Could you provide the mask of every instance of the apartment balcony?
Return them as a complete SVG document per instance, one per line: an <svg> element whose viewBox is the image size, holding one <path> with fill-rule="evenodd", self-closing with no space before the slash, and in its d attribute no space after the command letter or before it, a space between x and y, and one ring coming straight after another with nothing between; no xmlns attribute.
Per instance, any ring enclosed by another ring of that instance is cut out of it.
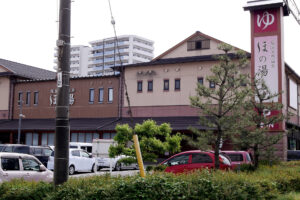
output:
<svg viewBox="0 0 300 200"><path fill-rule="evenodd" d="M78 57L73 58L75 57L72 58L71 56L70 61L79 61L80 58Z"/></svg>
<svg viewBox="0 0 300 200"><path fill-rule="evenodd" d="M103 63L103 59L100 59L96 60L92 60L88 61L89 66L90 65L101 64Z"/></svg>
<svg viewBox="0 0 300 200"><path fill-rule="evenodd" d="M148 62L150 61L146 59L141 57L133 56L133 60L137 61L138 62Z"/></svg>
<svg viewBox="0 0 300 200"><path fill-rule="evenodd" d="M133 49L133 53L136 53L147 56L151 59L153 59L154 56L153 53L149 53L149 52L137 49Z"/></svg>
<svg viewBox="0 0 300 200"><path fill-rule="evenodd" d="M140 42L135 41L134 40L133 45L141 47L148 49L152 51L154 50L154 47L152 46L150 46Z"/></svg>

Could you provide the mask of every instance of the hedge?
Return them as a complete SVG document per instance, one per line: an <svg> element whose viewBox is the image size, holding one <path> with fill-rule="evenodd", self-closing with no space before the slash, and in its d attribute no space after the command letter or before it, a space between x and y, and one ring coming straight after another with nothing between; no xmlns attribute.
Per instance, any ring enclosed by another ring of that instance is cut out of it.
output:
<svg viewBox="0 0 300 200"><path fill-rule="evenodd" d="M222 200L265 199L275 199L281 194L286 194L292 192L300 192L300 163L293 163L282 164L270 167L264 166L255 172L208 171L204 170L188 174L175 175L161 172L149 174L144 179L138 176L122 177L111 177L108 175L85 178L72 178L64 184L55 188L52 184L40 182L28 182L21 180L15 180L11 182L5 182L0 185L0 199L10 200L29 199L64 200L102 199L100 200L112 199L133 200L131 199L167 200L186 199L190 200L197 199Z"/></svg>

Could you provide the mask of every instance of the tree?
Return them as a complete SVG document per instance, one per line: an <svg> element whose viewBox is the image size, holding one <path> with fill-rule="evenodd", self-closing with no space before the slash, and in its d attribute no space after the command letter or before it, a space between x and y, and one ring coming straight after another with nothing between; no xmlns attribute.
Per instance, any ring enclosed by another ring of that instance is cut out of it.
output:
<svg viewBox="0 0 300 200"><path fill-rule="evenodd" d="M168 123L164 123L158 126L154 120L147 120L140 124L136 124L134 128L134 132L138 135L139 139L140 147L144 161L156 162L157 157L167 152L172 154L180 151L181 147L180 145L181 141L181 137L179 133L171 136L172 129ZM114 157L120 155L125 155L130 157L121 160L126 163L131 163L136 162L136 155L135 150L133 146L133 131L128 124L122 125L116 125L116 134L114 139L118 144L110 146L109 151L109 156Z"/></svg>
<svg viewBox="0 0 300 200"><path fill-rule="evenodd" d="M258 72L253 79L251 84L252 88L251 92L249 96L243 105L243 111L244 109L243 117L239 122L239 131L233 141L238 147L243 149L252 150L254 155L254 168L257 169L259 164L259 158L263 152L272 152L272 147L276 144L282 139L283 133L284 132L275 134L268 132L270 128L283 121L286 117L282 112L283 104L273 101L280 96L280 93L273 93L270 91L263 78L264 77L263 73ZM276 114L271 114L271 112Z"/></svg>
<svg viewBox="0 0 300 200"><path fill-rule="evenodd" d="M249 92L249 87L244 86L247 82L247 75L241 73L241 69L246 66L247 60L246 56L243 52L239 51L235 54L233 54L235 58L238 58L238 62L232 61L229 53L232 49L232 47L226 44L220 44L219 49L225 52L215 58L220 62L211 68L212 75L206 77L206 80L215 85L215 88L211 88L204 85L198 84L196 91L196 96L190 97L191 105L194 107L199 108L201 112L200 117L200 121L201 125L205 126L207 130L198 130L192 129L193 133L197 138L187 136L185 138L191 146L195 146L203 150L206 150L213 145L215 152L215 168L219 170L219 151L223 141L230 139L235 132L236 123L237 123L236 119L240 114L239 108L242 103Z"/></svg>

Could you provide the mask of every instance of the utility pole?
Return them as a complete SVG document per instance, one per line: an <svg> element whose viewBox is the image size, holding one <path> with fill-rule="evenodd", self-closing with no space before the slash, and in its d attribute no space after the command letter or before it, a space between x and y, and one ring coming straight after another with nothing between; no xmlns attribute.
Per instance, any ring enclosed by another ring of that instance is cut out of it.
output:
<svg viewBox="0 0 300 200"><path fill-rule="evenodd" d="M22 117L24 117L23 113L22 115L22 110L23 100L21 99L17 102L19 102L20 108L19 115L18 130L18 138L17 143L20 144L21 131L21 127Z"/></svg>
<svg viewBox="0 0 300 200"><path fill-rule="evenodd" d="M54 178L54 182L55 186L56 186L65 182L68 180L69 154L69 140L70 135L69 116L69 90L70 86L69 82L70 62L70 32L71 4L71 0L60 0L59 17L59 34L57 42L58 52L58 59L57 82L57 90L56 113L56 126L55 139Z"/></svg>

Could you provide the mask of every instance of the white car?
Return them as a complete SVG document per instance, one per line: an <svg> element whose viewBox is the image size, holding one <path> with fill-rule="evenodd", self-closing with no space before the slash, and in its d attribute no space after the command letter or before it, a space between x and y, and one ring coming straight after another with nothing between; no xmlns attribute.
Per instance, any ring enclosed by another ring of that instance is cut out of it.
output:
<svg viewBox="0 0 300 200"><path fill-rule="evenodd" d="M70 149L69 152L69 174L72 175L76 172L95 172L96 166L96 160L90 155L86 151L78 149ZM47 167L51 170L54 170L54 151L51 156L49 158Z"/></svg>
<svg viewBox="0 0 300 200"><path fill-rule="evenodd" d="M53 172L49 170L35 157L31 155L19 153L7 153L1 152L0 155L0 160L1 164L0 169L0 183L4 181L9 181L13 179L19 179L23 178L24 180L31 181L39 181L52 182L53 180Z"/></svg>
<svg viewBox="0 0 300 200"><path fill-rule="evenodd" d="M125 155L121 155L114 158L102 157L97 157L97 162L98 170L100 170L102 168L110 168L110 161L113 170L119 171L123 169L138 169L138 165L137 163L133 163L128 165L124 163L118 162L121 159L126 157Z"/></svg>

